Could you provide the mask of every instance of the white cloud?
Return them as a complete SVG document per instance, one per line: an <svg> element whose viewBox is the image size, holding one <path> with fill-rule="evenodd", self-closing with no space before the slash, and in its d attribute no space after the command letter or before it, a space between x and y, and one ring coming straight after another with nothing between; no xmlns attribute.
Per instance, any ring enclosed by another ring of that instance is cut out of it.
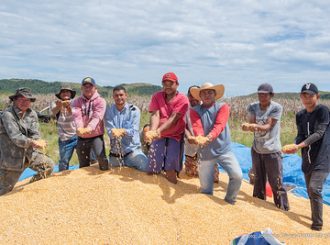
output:
<svg viewBox="0 0 330 245"><path fill-rule="evenodd" d="M200 83L204 81L223 82L227 87L227 95L242 94L253 91L260 82L268 81L273 83L276 90L297 90L304 81L315 81L323 90L330 90L329 82L330 72L329 65L330 58L329 13L330 7L327 1L304 1L300 0L264 1L249 0L241 1L194 1L190 0L172 1L107 1L103 0L95 1L74 0L69 2L61 0L55 1L32 0L24 2L16 0L3 0L0 6L1 29L0 40L0 77L36 78L49 81L60 80L78 81L87 74L93 76L103 85L142 81L158 84L163 73L170 70L178 73L183 91L193 83Z"/></svg>

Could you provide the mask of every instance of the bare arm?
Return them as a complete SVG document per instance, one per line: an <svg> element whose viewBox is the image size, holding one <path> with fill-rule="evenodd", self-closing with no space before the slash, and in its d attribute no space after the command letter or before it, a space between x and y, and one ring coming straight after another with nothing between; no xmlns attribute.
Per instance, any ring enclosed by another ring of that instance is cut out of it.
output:
<svg viewBox="0 0 330 245"><path fill-rule="evenodd" d="M150 118L150 130L157 130L158 126L159 128L160 118L160 114L159 110L155 110L157 111L153 111Z"/></svg>
<svg viewBox="0 0 330 245"><path fill-rule="evenodd" d="M277 122L277 120L273 118L268 118L268 119L266 123L267 124L262 125L256 124L254 127L254 131L269 131L274 127Z"/></svg>
<svg viewBox="0 0 330 245"><path fill-rule="evenodd" d="M176 124L179 119L181 116L181 114L179 113L172 113L168 120L163 124L157 128L157 130L159 134L165 130L171 127L175 124Z"/></svg>

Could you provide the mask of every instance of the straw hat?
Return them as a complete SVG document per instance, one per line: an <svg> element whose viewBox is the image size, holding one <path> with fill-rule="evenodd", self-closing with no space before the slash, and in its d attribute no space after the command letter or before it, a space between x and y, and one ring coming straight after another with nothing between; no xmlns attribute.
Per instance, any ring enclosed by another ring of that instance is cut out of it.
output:
<svg viewBox="0 0 330 245"><path fill-rule="evenodd" d="M193 97L198 100L201 101L200 92L204 90L215 90L216 94L215 98L216 100L222 98L224 94L224 86L221 84L217 85L213 85L212 83L207 82L203 84L198 88L194 87L190 89L190 92Z"/></svg>

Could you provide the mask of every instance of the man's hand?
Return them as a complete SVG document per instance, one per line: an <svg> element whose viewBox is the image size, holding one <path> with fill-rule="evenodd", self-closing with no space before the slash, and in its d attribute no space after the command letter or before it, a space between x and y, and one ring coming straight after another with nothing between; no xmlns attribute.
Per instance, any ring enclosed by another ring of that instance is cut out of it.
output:
<svg viewBox="0 0 330 245"><path fill-rule="evenodd" d="M62 101L61 102L62 106L67 108L68 106L69 108L71 103L70 100L64 100Z"/></svg>
<svg viewBox="0 0 330 245"><path fill-rule="evenodd" d="M241 126L243 131L249 131L253 132L257 131L258 125L254 123L243 123Z"/></svg>
<svg viewBox="0 0 330 245"><path fill-rule="evenodd" d="M282 147L282 152L288 154L292 154L296 153L299 149L299 146L295 144L288 144Z"/></svg>
<svg viewBox="0 0 330 245"><path fill-rule="evenodd" d="M55 103L57 108L60 109L61 109L62 105L62 101L60 100L56 100L56 102Z"/></svg>
<svg viewBox="0 0 330 245"><path fill-rule="evenodd" d="M145 137L144 138L145 142L150 143L155 139L159 137L160 135L158 131L156 130L149 130L151 131L147 131L145 134Z"/></svg>
<svg viewBox="0 0 330 245"><path fill-rule="evenodd" d="M114 128L110 130L112 131L112 133L115 138L119 138L125 135L126 134L126 130L122 128Z"/></svg>
<svg viewBox="0 0 330 245"><path fill-rule="evenodd" d="M189 136L188 138L187 136L187 139L190 144L194 144L197 145L198 143L196 139L197 138L193 136Z"/></svg>
<svg viewBox="0 0 330 245"><path fill-rule="evenodd" d="M210 138L205 136L198 136L196 137L195 138L195 139L198 145L200 145L202 147L206 146L209 142L210 144Z"/></svg>
<svg viewBox="0 0 330 245"><path fill-rule="evenodd" d="M89 127L85 127L87 128L78 128L77 131L78 136L79 135L83 135L90 134L92 131L93 130Z"/></svg>
<svg viewBox="0 0 330 245"><path fill-rule="evenodd" d="M42 139L37 139L39 140L32 140L32 145L35 149L36 148L40 149L45 150L47 146L47 142L46 141Z"/></svg>

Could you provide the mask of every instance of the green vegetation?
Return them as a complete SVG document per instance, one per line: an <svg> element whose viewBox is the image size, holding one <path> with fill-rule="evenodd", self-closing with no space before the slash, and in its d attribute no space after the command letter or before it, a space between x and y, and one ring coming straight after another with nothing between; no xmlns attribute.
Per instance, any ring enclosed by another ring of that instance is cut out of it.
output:
<svg viewBox="0 0 330 245"><path fill-rule="evenodd" d="M17 88L22 87L28 87L32 89L33 93L38 94L53 94L59 91L62 84L70 84L76 91L80 91L80 83L68 82L57 82L59 81L51 82L46 82L41 80L31 79L2 79L0 82L0 89L1 93L13 93ZM143 83L135 83L131 84L121 84L126 88L128 92L137 95L149 95L157 91L161 88L160 86ZM105 97L109 97L112 93L113 86L98 86L98 90L101 95Z"/></svg>

